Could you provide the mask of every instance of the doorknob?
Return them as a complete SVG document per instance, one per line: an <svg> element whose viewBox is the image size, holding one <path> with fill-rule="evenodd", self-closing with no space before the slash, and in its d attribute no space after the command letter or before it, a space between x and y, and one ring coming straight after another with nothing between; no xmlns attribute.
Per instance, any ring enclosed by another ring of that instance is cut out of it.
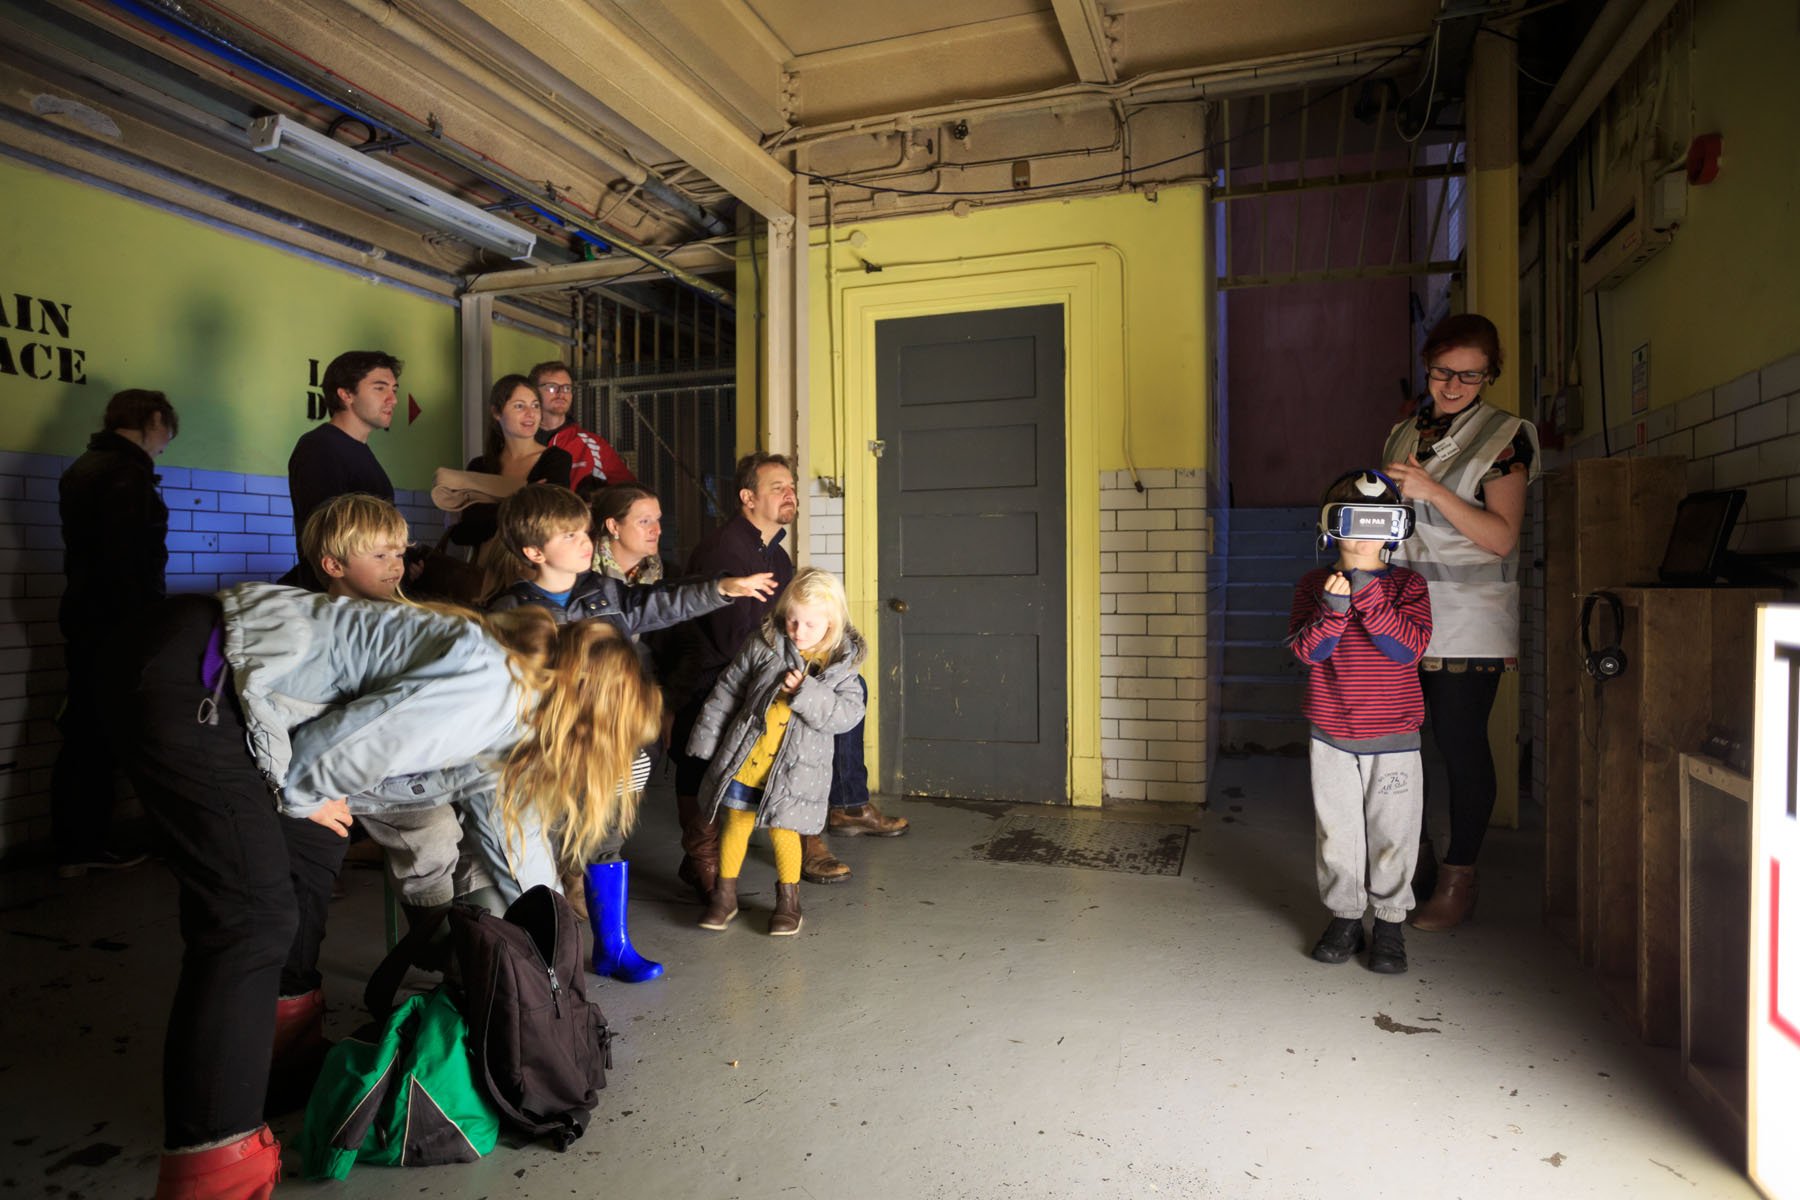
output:
<svg viewBox="0 0 1800 1200"><path fill-rule="evenodd" d="M903 614L908 611L908 605L906 601L895 596L888 601L889 608L896 613Z"/></svg>

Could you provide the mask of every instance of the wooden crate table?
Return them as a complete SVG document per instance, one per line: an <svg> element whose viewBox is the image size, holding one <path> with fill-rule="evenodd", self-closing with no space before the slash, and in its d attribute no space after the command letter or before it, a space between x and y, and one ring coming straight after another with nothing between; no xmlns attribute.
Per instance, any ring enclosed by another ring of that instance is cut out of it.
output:
<svg viewBox="0 0 1800 1200"><path fill-rule="evenodd" d="M1683 754L1680 761L1681 789L1681 1056L1683 1075L1708 1112L1716 1129L1740 1157L1745 1152L1750 918L1751 784L1747 777L1704 755Z"/></svg>

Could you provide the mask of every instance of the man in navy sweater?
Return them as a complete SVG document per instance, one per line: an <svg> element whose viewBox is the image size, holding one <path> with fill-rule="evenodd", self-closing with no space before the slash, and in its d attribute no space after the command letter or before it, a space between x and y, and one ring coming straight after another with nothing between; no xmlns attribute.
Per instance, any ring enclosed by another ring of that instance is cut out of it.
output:
<svg viewBox="0 0 1800 1200"><path fill-rule="evenodd" d="M328 500L343 494L364 493L392 503L395 493L391 481L368 444L372 432L390 428L398 396L397 381L403 365L397 358L382 351L351 351L339 355L327 365L321 384L330 418L298 438L287 465L296 544L311 512ZM323 592L325 584L304 556L280 582Z"/></svg>

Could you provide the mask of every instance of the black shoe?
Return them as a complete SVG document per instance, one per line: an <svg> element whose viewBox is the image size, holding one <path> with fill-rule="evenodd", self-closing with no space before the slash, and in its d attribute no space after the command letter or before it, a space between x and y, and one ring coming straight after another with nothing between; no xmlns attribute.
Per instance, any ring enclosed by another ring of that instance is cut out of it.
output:
<svg viewBox="0 0 1800 1200"><path fill-rule="evenodd" d="M1404 974L1408 968L1403 934L1404 926L1400 923L1384 921L1378 918L1374 921L1373 942L1367 965L1371 971L1386 974Z"/></svg>
<svg viewBox="0 0 1800 1200"><path fill-rule="evenodd" d="M1333 918L1312 950L1312 957L1318 961L1331 964L1341 964L1363 949L1365 942L1363 925L1361 919Z"/></svg>

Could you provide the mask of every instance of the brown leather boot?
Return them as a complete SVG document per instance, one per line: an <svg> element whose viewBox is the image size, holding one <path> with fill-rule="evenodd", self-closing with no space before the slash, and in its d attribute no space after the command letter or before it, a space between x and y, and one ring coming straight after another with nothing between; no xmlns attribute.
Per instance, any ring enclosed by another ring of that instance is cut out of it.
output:
<svg viewBox="0 0 1800 1200"><path fill-rule="evenodd" d="M776 889L776 904L769 921L768 932L770 936L792 936L800 930L803 920L799 899L799 885L778 883Z"/></svg>
<svg viewBox="0 0 1800 1200"><path fill-rule="evenodd" d="M909 827L908 818L883 815L873 802L850 807L833 807L829 810L827 831L833 835L891 837L905 834Z"/></svg>
<svg viewBox="0 0 1800 1200"><path fill-rule="evenodd" d="M586 894L584 872L581 868L563 871L561 878L564 898L580 921L585 922L587 918Z"/></svg>
<svg viewBox="0 0 1800 1200"><path fill-rule="evenodd" d="M700 928L722 932L738 914L737 894L738 878L718 876L709 896L708 906L698 922Z"/></svg>
<svg viewBox="0 0 1800 1200"><path fill-rule="evenodd" d="M831 884L848 880L852 870L832 855L824 838L819 835L802 835L802 877L805 881L816 884Z"/></svg>
<svg viewBox="0 0 1800 1200"><path fill-rule="evenodd" d="M707 904L717 875L719 860L718 839L720 827L717 821L708 821L701 818L698 797L677 795L677 804L684 857L678 869L678 878L692 887L700 904Z"/></svg>
<svg viewBox="0 0 1800 1200"><path fill-rule="evenodd" d="M1410 914L1410 925L1422 931L1442 931L1452 929L1472 917L1478 895L1478 880L1475 866L1444 863L1439 866L1437 883L1430 899Z"/></svg>

